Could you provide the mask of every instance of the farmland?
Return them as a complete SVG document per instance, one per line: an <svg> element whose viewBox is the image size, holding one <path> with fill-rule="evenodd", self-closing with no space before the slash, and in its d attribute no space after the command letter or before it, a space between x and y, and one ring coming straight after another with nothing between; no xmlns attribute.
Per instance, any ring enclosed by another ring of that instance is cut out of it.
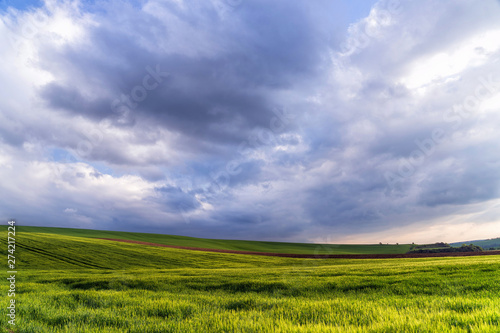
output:
<svg viewBox="0 0 500 333"><path fill-rule="evenodd" d="M408 244L396 245L381 244L367 245L325 244L290 243L282 242L246 241L242 240L227 240L207 239L170 235L127 232L64 228L57 228L35 227L27 226L22 229L25 232L46 233L89 238L111 238L138 241L144 241L154 243L180 246L245 251L289 253L318 254L369 254L373 253L390 254L406 253L412 247Z"/></svg>
<svg viewBox="0 0 500 333"><path fill-rule="evenodd" d="M362 260L342 259L301 259L204 252L145 246L58 233L36 232L32 229L23 232L22 226L16 237L19 278L17 287L18 315L17 332L263 332L498 332L500 328L500 256ZM1 239L2 255L6 254L5 240ZM7 319L2 316L0 324L7 328ZM6 284L2 284L2 293L6 294Z"/></svg>

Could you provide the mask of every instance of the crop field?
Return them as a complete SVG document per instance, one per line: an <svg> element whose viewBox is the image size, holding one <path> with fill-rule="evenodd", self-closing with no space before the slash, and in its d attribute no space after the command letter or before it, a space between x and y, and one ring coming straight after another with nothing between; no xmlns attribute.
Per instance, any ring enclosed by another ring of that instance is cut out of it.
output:
<svg viewBox="0 0 500 333"><path fill-rule="evenodd" d="M394 245L383 244L365 245L323 244L289 243L281 242L246 241L238 240L228 240L206 239L181 236L127 232L64 228L57 228L35 227L27 226L22 229L25 232L49 233L70 236L93 238L110 238L139 241L178 246L245 251L285 253L320 254L369 254L373 253L388 254L396 254L409 252L410 244Z"/></svg>
<svg viewBox="0 0 500 333"><path fill-rule="evenodd" d="M135 332L139 333L172 332L500 332L500 256L454 257L407 259L354 260L350 259L301 259L206 252L148 246L102 240L83 235L44 231L20 227L16 237L16 256L18 271L16 296L18 319L15 332ZM7 316L1 315L0 320L1 327L7 327ZM1 239L2 255L6 256L5 239ZM8 287L3 282L1 292L6 295Z"/></svg>

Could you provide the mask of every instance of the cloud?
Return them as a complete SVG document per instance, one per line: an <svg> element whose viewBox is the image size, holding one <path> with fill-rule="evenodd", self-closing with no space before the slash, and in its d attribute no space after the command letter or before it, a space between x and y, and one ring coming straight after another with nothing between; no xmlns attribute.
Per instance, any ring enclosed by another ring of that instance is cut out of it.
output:
<svg viewBox="0 0 500 333"><path fill-rule="evenodd" d="M55 79L41 87L40 95L50 108L62 110L69 115L76 115L95 120L110 119L114 125L120 124L135 129L144 126L158 126L177 136L180 142L172 143L178 148L193 150L211 149L213 153L222 145L237 145L257 126L265 126L270 119L272 106L280 101L273 101L273 91L289 88L295 84L291 77L306 79L317 71L322 47L326 52L326 46L316 41L314 25L307 16L301 13L301 8L308 5L290 6L284 1L266 5L269 11L263 14L261 7L250 3L226 22L222 21L210 3L196 2L180 5L149 2L139 10L128 5L120 9L118 17L108 20L117 10L114 4L105 5L102 14L95 14L88 18L79 12L73 13L84 27L83 37L56 48L52 37L41 38L39 47L44 61L39 62L42 68L56 74ZM142 86L146 83L152 87L151 91ZM274 12L283 13L277 20Z"/></svg>
<svg viewBox="0 0 500 333"><path fill-rule="evenodd" d="M336 241L370 240L388 230L399 238L404 231L416 235L415 225L432 230L449 230L453 224L467 228L472 211L486 238L495 222L486 210L499 197L497 112L500 106L500 46L498 42L500 6L497 1L379 1L367 13L361 4L324 1L243 1L237 7L220 0L206 1L85 2L49 0L37 8L9 9L1 13L0 40L2 47L0 117L0 174L2 181L0 217L13 216L29 224L160 232L205 237L308 241L321 239Z"/></svg>

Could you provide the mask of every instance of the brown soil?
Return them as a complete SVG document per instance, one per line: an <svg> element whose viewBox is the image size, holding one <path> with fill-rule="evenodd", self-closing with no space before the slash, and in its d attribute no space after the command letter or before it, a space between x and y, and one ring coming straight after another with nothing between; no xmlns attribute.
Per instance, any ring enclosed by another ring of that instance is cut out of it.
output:
<svg viewBox="0 0 500 333"><path fill-rule="evenodd" d="M224 253L243 254L251 255L274 256L280 257L301 258L326 259L330 258L347 259L377 259L400 258L412 258L435 257L445 257L468 256L491 255L500 255L500 251L467 252L437 253L424 253L402 254L340 254L336 255L322 254L297 254L275 253L244 251L217 249L213 249L190 247L178 246L161 244L130 240L106 238L98 238L105 240L115 241L145 245L163 247L182 249L199 251Z"/></svg>

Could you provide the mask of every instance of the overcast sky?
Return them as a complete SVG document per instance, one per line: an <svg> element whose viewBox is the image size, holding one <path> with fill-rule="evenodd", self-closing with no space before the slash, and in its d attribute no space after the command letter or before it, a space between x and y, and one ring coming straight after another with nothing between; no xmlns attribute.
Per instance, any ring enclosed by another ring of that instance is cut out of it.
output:
<svg viewBox="0 0 500 333"><path fill-rule="evenodd" d="M163 233L212 238L312 242L357 243L454 241L500 237L500 2L496 0L394 0L386 1L280 0L20 1L0 0L0 219L16 218L19 224Z"/></svg>

